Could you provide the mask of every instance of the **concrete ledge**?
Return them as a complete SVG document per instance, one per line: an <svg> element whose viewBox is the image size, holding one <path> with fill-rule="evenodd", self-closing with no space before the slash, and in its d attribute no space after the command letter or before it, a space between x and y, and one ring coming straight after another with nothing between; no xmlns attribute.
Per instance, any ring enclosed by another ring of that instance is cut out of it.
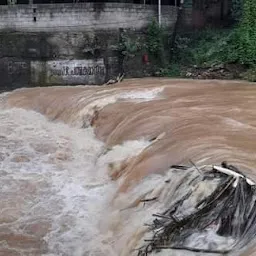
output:
<svg viewBox="0 0 256 256"><path fill-rule="evenodd" d="M102 29L106 30L111 29L117 29L121 27L126 28L131 28L140 29L146 26L150 22L153 17L157 17L157 6L125 3L73 3L68 4L46 4L26 5L0 6L0 30L29 31L67 31L75 29L81 31L96 29ZM162 11L163 19L163 25L168 26L172 26L176 19L176 12L177 8L173 6L164 6Z"/></svg>

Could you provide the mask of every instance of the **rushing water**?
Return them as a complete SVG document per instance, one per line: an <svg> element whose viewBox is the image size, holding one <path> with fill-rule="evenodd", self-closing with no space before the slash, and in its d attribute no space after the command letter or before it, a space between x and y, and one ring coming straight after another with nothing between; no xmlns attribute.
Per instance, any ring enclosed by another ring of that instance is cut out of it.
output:
<svg viewBox="0 0 256 256"><path fill-rule="evenodd" d="M208 81L190 81L159 79L126 80L117 86L89 87L56 87L21 89L0 96L0 189L1 193L0 210L0 255L7 256L17 255L78 256L121 256L136 255L135 249L143 245L143 240L150 235L144 223L152 221L152 214L163 211L168 203L182 197L182 193L186 193L190 175L186 172L173 172L168 168L174 164L188 164L190 159L198 165L219 163L226 160L237 166L255 180L256 148L254 140L256 133L256 118L255 114L256 90L255 85L242 82ZM229 247L233 242L231 238L223 239L210 230L206 235L219 249ZM198 201L204 195L211 193L216 184L201 184L195 191L194 202ZM209 246L202 234L193 234L188 240L190 246ZM176 251L171 255L195 255L196 253ZM155 197L159 200L143 204L140 200ZM159 255L169 255L167 251L162 251ZM254 251L252 250L245 255L253 255ZM177 184L184 184L179 189ZM185 210L190 208L191 201ZM165 180L171 181L166 185Z"/></svg>

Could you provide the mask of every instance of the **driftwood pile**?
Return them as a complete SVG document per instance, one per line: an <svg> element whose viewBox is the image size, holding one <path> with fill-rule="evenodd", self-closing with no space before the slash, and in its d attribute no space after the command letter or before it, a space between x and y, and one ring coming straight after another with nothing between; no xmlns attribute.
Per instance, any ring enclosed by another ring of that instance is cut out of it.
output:
<svg viewBox="0 0 256 256"><path fill-rule="evenodd" d="M216 179L217 183L216 189L211 194L195 205L193 212L183 212L183 217L179 214L185 200L190 200L194 193L189 192L182 199L171 205L169 209L162 213L153 215L155 218L153 223L149 224L150 229L153 233L152 239L145 240L145 246L139 249L138 256L146 256L153 252L169 249L193 251L194 252L202 252L203 254L212 253L223 255L233 251L237 251L247 245L256 235L256 198L255 183L244 175L235 167L223 162L221 166L210 166L199 168L194 166L198 171L198 175L201 176L199 182L203 180L211 180ZM213 249L209 249L194 247L190 247L186 246L186 239L193 234L203 232L212 227L216 234L222 237L232 238L234 242L224 250ZM182 166L172 166L177 170L186 170L190 167Z"/></svg>

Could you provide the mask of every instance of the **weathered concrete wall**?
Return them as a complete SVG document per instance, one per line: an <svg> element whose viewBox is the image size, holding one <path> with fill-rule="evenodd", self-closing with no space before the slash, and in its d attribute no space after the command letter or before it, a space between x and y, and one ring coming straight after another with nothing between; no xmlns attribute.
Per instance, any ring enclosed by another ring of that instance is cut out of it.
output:
<svg viewBox="0 0 256 256"><path fill-rule="evenodd" d="M157 6L110 3L104 4L82 3L78 4L32 5L0 6L0 88L12 88L38 85L67 84L102 84L117 75L120 70L119 54L118 50L119 36L119 28L126 28L140 30L148 24L157 14ZM163 24L170 27L174 24L176 17L175 7L171 6L164 6L162 20Z"/></svg>
<svg viewBox="0 0 256 256"><path fill-rule="evenodd" d="M105 79L106 71L103 58L100 59L86 60L63 60L41 61L31 61L30 65L31 71L31 82L34 84L40 84L42 80L46 85L51 85L53 84L57 85L66 84L72 85L73 84L100 84L104 83ZM46 76L42 79L42 75Z"/></svg>
<svg viewBox="0 0 256 256"><path fill-rule="evenodd" d="M116 76L119 71L118 60L118 49L119 35L118 31L98 31L94 31L84 32L80 31L76 32L16 32L0 32L0 88L6 87L11 88L26 86L60 84L102 84L111 77Z"/></svg>
<svg viewBox="0 0 256 256"><path fill-rule="evenodd" d="M157 17L157 6L149 5L130 4L122 3L76 3L74 4L49 4L27 5L0 6L0 30L9 29L19 31L63 31L94 30L118 29L119 27L128 28L134 28L139 29L146 26L153 17ZM175 22L176 14L176 7L172 6L164 6L162 11L163 21L163 25L171 26Z"/></svg>

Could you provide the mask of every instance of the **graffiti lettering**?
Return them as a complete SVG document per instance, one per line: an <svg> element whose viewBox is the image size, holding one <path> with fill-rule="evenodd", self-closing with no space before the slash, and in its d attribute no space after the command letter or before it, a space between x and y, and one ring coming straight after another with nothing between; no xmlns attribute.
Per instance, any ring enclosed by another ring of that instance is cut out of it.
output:
<svg viewBox="0 0 256 256"><path fill-rule="evenodd" d="M28 68L28 66L26 62L20 61L9 61L8 64L8 73L9 75L22 73L22 72Z"/></svg>
<svg viewBox="0 0 256 256"><path fill-rule="evenodd" d="M88 76L101 75L105 73L105 68L102 66L97 66L99 65L92 67L90 67L80 66L72 68L68 67L69 66L64 66L60 69L51 69L51 75L54 76Z"/></svg>

